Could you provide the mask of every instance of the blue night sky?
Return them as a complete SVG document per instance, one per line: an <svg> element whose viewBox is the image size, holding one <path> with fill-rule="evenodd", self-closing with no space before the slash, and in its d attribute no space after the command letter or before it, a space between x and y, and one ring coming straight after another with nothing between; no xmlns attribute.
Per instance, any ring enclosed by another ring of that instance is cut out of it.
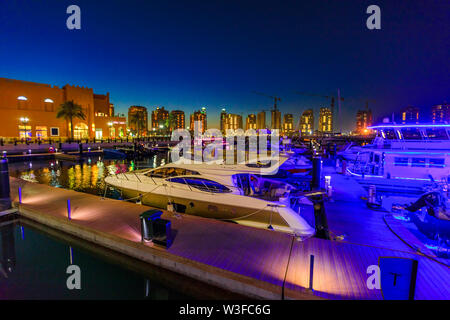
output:
<svg viewBox="0 0 450 320"><path fill-rule="evenodd" d="M336 94L339 87L343 97L353 99L342 103L345 129L353 129L356 109L363 108L365 99L376 100L370 104L376 118L390 114L407 105L416 105L428 114L432 105L450 101L449 55L450 43L450 1L349 1L196 1L70 0L1 0L0 5L0 77L47 83L61 86L67 83L92 87L96 93L109 93L118 113L125 113L129 105L143 105L151 109L158 105L170 109L182 109L188 114L202 106L207 106L209 127L218 127L219 110L225 105L228 112L245 114L271 108L272 100L251 92L256 91L281 96L280 108L283 113L293 113L296 119L307 108L317 108L330 104L326 99L294 95L294 91L322 94ZM66 29L66 8L73 3L81 7L82 30ZM366 25L366 7L374 3L381 7L381 30L367 30Z"/></svg>

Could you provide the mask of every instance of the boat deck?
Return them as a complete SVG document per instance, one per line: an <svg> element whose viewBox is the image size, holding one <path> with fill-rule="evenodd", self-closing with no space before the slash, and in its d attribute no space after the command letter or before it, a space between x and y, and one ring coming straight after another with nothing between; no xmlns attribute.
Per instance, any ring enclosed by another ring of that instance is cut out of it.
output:
<svg viewBox="0 0 450 320"><path fill-rule="evenodd" d="M109 199L102 199L96 196L27 182L11 177L12 200L18 202L17 188L22 187L22 204L18 205L21 215L83 238L186 275L232 291L252 297L276 299L312 299L316 298L339 299L382 299L381 290L369 290L366 285L368 265L377 264L380 256L410 257L419 260L416 299L450 299L450 269L420 255L392 234L382 220L382 214L353 205L342 203L338 192L335 202L326 204L330 228L338 233L343 232L347 234L343 241L329 241L313 238L303 242L295 241L290 235L187 215L174 215L165 211L163 218L170 219L175 237L173 244L168 250L149 243L141 243L139 214L150 208L131 203ZM315 256L315 264L312 291L307 289L309 285L309 262L311 253ZM72 220L67 219L67 198L71 200Z"/></svg>

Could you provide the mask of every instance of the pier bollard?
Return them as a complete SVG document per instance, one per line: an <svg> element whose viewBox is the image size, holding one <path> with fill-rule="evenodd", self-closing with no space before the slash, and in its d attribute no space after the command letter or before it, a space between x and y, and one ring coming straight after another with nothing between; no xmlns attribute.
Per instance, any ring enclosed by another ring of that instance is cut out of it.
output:
<svg viewBox="0 0 450 320"><path fill-rule="evenodd" d="M18 187L18 192L19 204L22 204L22 188L20 187Z"/></svg>
<svg viewBox="0 0 450 320"><path fill-rule="evenodd" d="M4 156L0 161L0 210L5 210L11 208L10 191L10 183L9 176L8 159Z"/></svg>
<svg viewBox="0 0 450 320"><path fill-rule="evenodd" d="M330 239L327 220L324 203L324 198L322 194L318 194L320 195L315 195L310 198L314 205L315 226L316 232L316 237L321 239L330 240Z"/></svg>
<svg viewBox="0 0 450 320"><path fill-rule="evenodd" d="M313 162L312 174L311 189L314 190L320 189L321 181L322 161L321 157L314 157L312 162Z"/></svg>
<svg viewBox="0 0 450 320"><path fill-rule="evenodd" d="M80 156L83 152L83 144L81 143L79 143L79 150Z"/></svg>
<svg viewBox="0 0 450 320"><path fill-rule="evenodd" d="M314 255L310 255L310 266L309 283L309 289L312 290L313 290L313 283L314 267Z"/></svg>
<svg viewBox="0 0 450 320"><path fill-rule="evenodd" d="M67 210L68 220L71 220L71 206L70 199L67 199Z"/></svg>

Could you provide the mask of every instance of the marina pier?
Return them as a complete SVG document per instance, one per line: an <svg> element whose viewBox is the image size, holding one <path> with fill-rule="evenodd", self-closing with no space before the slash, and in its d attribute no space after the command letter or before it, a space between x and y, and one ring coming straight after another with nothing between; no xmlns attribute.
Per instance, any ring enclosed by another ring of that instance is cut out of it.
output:
<svg viewBox="0 0 450 320"><path fill-rule="evenodd" d="M324 240L315 238L299 241L288 234L187 215L164 212L162 218L170 220L174 236L173 243L168 249L141 240L139 215L150 208L141 205L33 183L11 177L11 198L13 206L17 208L19 217L29 219L151 264L250 298L267 299L384 299L380 290L367 288L368 266L378 264L379 257L395 257L412 258L418 261L418 268L415 299L447 299L450 295L450 288L441 284L450 282L450 270L437 259L431 259L405 243L389 229L393 228L411 243L415 237L407 230L390 219L387 213L370 210L360 205L347 205L353 201L345 192L335 194L334 202L326 202L326 206L330 229L340 233L345 232L346 236L339 240L339 234L334 234L334 240ZM67 199L71 202L71 220L67 215ZM312 206L304 206L301 210L313 210ZM335 208L347 203L346 210ZM312 271L310 263L313 254L314 264ZM21 191L21 200L19 204L19 187ZM337 175L331 179L339 179Z"/></svg>

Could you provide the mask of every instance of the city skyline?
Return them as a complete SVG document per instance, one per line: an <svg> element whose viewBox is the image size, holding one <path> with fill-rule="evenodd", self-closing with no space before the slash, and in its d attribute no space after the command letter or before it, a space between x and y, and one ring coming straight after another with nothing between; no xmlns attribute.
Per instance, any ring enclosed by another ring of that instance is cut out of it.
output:
<svg viewBox="0 0 450 320"><path fill-rule="evenodd" d="M279 108L282 112L293 114L297 120L303 111L312 108L316 115L321 107L329 107L329 101L320 98L294 95L295 90L325 95L336 95L339 87L342 98L342 127L348 131L353 129L357 110L364 109L364 100L375 100L368 105L372 109L375 122L408 105L420 107L423 114L428 114L427 109L449 100L448 51L445 3L429 3L426 10L434 16L418 14L425 8L419 3L394 3L378 1L383 13L382 30L370 31L365 26L367 4L363 1L355 4L321 1L305 4L281 4L272 9L270 3L222 3L206 4L193 2L188 9L176 2L152 4L132 1L123 9L120 1L78 1L83 17L81 30L72 31L65 28L67 2L53 0L51 6L44 8L38 3L20 0L4 2L0 14L0 29L5 31L0 42L0 61L9 62L2 64L2 77L43 83L66 84L82 84L104 93L109 91L117 113L126 114L130 105L142 105L152 109L157 106L164 106L169 110L181 109L187 114L204 106L209 110L210 126L219 128L220 110L224 107L231 113L238 113L242 110L255 114L272 108L273 102L266 97L254 95L253 90L281 97ZM270 113L266 113L266 121L270 123Z"/></svg>

